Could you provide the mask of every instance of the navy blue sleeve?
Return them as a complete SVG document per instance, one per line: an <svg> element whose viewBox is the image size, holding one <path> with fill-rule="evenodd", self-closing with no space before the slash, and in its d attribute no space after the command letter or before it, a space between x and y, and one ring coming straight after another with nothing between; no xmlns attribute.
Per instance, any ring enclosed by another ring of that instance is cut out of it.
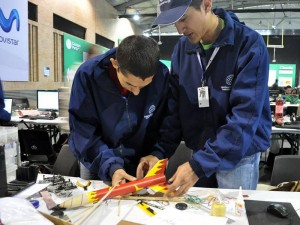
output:
<svg viewBox="0 0 300 225"><path fill-rule="evenodd" d="M0 120L3 121L10 121L11 119L11 114L9 113L5 110L4 109L5 105L4 102L4 98L2 86L1 79L0 81Z"/></svg>
<svg viewBox="0 0 300 225"><path fill-rule="evenodd" d="M116 169L123 168L124 162L121 158L116 156L112 150L103 141L101 135L101 131L99 127L100 120L99 122L97 115L97 111L93 102L94 97L92 96L90 81L87 77L86 71L80 67L76 73L72 87L69 108L70 136L69 145L74 154L84 165L88 169L97 173L100 179L106 181L111 180L111 177Z"/></svg>

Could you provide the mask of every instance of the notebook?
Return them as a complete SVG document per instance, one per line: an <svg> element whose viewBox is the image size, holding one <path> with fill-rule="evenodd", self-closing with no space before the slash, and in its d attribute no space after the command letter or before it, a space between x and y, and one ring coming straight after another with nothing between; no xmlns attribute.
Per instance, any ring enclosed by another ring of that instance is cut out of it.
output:
<svg viewBox="0 0 300 225"><path fill-rule="evenodd" d="M11 114L12 112L12 103L13 99L11 98L5 98L4 101L5 106L4 110L5 110L9 113Z"/></svg>

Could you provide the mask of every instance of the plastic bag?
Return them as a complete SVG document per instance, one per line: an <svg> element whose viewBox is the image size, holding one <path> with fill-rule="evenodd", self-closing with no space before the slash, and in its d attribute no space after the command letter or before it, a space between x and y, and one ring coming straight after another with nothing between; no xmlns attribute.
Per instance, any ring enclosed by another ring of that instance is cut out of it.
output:
<svg viewBox="0 0 300 225"><path fill-rule="evenodd" d="M9 225L53 225L53 223L42 216L33 206L29 201L24 199L10 197L0 198L0 220L2 224Z"/></svg>

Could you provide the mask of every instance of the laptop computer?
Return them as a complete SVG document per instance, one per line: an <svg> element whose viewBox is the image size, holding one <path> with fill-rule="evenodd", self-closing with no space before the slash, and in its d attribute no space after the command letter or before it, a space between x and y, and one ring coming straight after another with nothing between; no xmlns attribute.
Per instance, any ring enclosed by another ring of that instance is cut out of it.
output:
<svg viewBox="0 0 300 225"><path fill-rule="evenodd" d="M11 114L12 112L12 103L13 99L11 98L5 98L4 101L5 106L4 110L5 110L9 113Z"/></svg>

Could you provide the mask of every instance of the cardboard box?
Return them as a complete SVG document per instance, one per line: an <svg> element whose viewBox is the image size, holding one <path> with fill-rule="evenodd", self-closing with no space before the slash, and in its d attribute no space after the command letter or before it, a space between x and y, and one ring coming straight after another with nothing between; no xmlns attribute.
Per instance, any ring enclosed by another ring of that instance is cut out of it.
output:
<svg viewBox="0 0 300 225"><path fill-rule="evenodd" d="M73 225L73 224L69 222L58 218L53 216L39 211L43 216L56 225Z"/></svg>

